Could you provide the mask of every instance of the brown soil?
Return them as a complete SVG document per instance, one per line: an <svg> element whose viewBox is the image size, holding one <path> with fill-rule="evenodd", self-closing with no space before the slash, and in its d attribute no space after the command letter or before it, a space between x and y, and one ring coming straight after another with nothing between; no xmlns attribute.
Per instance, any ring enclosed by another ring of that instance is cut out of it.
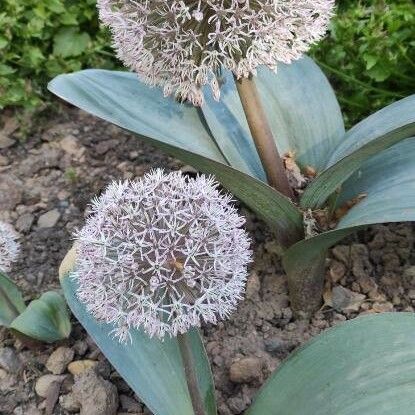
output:
<svg viewBox="0 0 415 415"><path fill-rule="evenodd" d="M328 260L327 283L325 294L326 304L308 323L294 320L287 297L286 279L281 267L278 248L264 224L243 208L248 220L247 227L255 241L255 262L249 278L245 300L231 319L216 326L203 327L204 339L213 368L220 415L241 414L250 403L256 391L276 367L297 347L326 328L363 313L391 311L413 311L415 304L415 259L412 253L414 234L411 224L378 225L361 232L333 249ZM71 233L82 224L87 203L112 179L140 177L145 171L155 167L170 169L184 168L179 162L144 144L126 132L74 109L65 108L62 114L52 116L31 134L25 142L17 142L0 152L0 183L9 183L10 194L0 207L0 219L14 224L20 232L23 252L11 275L24 291L27 300L37 297L42 292L59 287L56 270L71 244ZM79 324L75 321L70 339L59 345L42 346L36 350L26 349L5 330L0 331L0 347L9 347L23 363L23 369L16 373L0 368L0 414L35 415L46 413L65 414L80 412L68 403L74 380L69 372L65 371L60 386L60 398L52 409L35 391L34 385L39 377L49 372L45 365L52 352L62 345L67 346L75 352L71 360L91 359L100 362L96 370L100 377L111 382L100 385L114 398L119 397L118 413L150 413L110 366Z"/></svg>

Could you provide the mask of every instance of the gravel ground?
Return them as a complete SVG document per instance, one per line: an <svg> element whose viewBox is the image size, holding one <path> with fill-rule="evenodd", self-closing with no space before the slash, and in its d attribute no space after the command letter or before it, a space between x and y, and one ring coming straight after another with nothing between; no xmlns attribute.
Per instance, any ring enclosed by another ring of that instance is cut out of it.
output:
<svg viewBox="0 0 415 415"><path fill-rule="evenodd" d="M326 328L364 313L392 311L413 311L415 304L415 259L413 254L414 232L411 224L378 225L358 234L332 249L328 261L324 306L306 323L293 319L287 296L286 279L279 260L279 250L264 224L242 207L242 212L247 216L247 228L254 239L255 261L250 273L245 300L230 321L203 328L205 344L212 364L220 415L240 415L248 406L257 390L275 368L297 347ZM32 131L24 142L15 139L10 131L6 138L0 134L0 220L12 223L20 233L23 251L11 275L23 290L27 301L48 290L59 288L57 269L71 243L72 232L82 224L87 203L111 180L138 177L151 168L160 167L190 171L188 167L141 142L128 133L73 108L64 107L60 114L50 114ZM8 415L71 414L94 415L151 414L114 370L80 325L75 320L69 340L54 345L28 349L5 330L0 330L0 414Z"/></svg>

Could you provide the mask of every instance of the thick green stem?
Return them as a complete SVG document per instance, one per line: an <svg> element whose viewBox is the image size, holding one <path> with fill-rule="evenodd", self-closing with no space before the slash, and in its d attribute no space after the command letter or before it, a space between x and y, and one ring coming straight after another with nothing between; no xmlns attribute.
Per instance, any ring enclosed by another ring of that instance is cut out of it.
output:
<svg viewBox="0 0 415 415"><path fill-rule="evenodd" d="M198 384L197 376L195 368L196 366L193 357L190 344L189 337L186 333L177 335L179 347L181 354L185 372L188 388L192 403L195 415L206 415L203 400L201 396Z"/></svg>
<svg viewBox="0 0 415 415"><path fill-rule="evenodd" d="M327 253L327 251L322 252L311 261L306 268L290 267L290 269L286 269L288 281L288 285L291 308L295 317L308 319L322 306L322 297L325 275L325 264Z"/></svg>
<svg viewBox="0 0 415 415"><path fill-rule="evenodd" d="M252 78L243 78L239 80L235 79L237 89L245 114L257 151L266 174L269 184L281 193L294 200L294 194L289 184L283 161L280 156L271 130L256 87Z"/></svg>

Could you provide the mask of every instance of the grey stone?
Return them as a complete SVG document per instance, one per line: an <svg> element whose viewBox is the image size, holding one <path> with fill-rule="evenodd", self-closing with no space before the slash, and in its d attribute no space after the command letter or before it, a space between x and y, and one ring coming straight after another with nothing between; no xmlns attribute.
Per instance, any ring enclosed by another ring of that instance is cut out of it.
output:
<svg viewBox="0 0 415 415"><path fill-rule="evenodd" d="M38 396L45 398L47 397L52 389L53 388L55 388L57 384L61 384L66 377L65 375L59 375L47 374L38 378L35 385L35 390Z"/></svg>
<svg viewBox="0 0 415 415"><path fill-rule="evenodd" d="M5 135L0 133L0 149L5 149L9 147L10 147L15 144L15 140L12 139Z"/></svg>
<svg viewBox="0 0 415 415"><path fill-rule="evenodd" d="M290 345L285 341L277 337L273 337L275 338L266 339L264 342L265 348L268 352L273 354L284 353L289 349Z"/></svg>
<svg viewBox="0 0 415 415"><path fill-rule="evenodd" d="M60 146L62 150L69 154L78 158L82 156L85 151L85 148L78 142L77 138L71 135L69 135L65 137L60 141Z"/></svg>
<svg viewBox="0 0 415 415"><path fill-rule="evenodd" d="M17 373L21 371L23 367L23 364L20 358L12 348L8 347L0 348L0 366L8 372L11 373Z"/></svg>
<svg viewBox="0 0 415 415"><path fill-rule="evenodd" d="M236 361L231 365L229 374L231 382L238 383L248 383L254 380L261 378L262 374L262 362L260 358L254 357L245 357Z"/></svg>
<svg viewBox="0 0 415 415"><path fill-rule="evenodd" d="M42 411L35 406L33 405L29 405L28 407L25 405L21 406L19 406L14 409L13 414L14 415L42 415Z"/></svg>
<svg viewBox="0 0 415 415"><path fill-rule="evenodd" d="M366 296L362 294L356 293L342 286L335 286L332 291L332 297L331 299L333 308L338 311L357 311L360 307L364 300L365 300Z"/></svg>
<svg viewBox="0 0 415 415"><path fill-rule="evenodd" d="M111 383L95 373L94 369L90 369L75 377L75 382L73 388L73 392L81 406L80 415L114 415L117 413L118 403L118 395L116 387Z"/></svg>
<svg viewBox="0 0 415 415"><path fill-rule="evenodd" d="M59 211L57 209L53 209L41 215L38 220L38 227L41 228L50 228L55 226L59 219L61 215Z"/></svg>
<svg viewBox="0 0 415 415"><path fill-rule="evenodd" d="M406 282L411 286L415 286L415 265L409 267L404 270L403 276Z"/></svg>
<svg viewBox="0 0 415 415"><path fill-rule="evenodd" d="M6 166L10 164L10 160L6 157L2 155L0 155L0 166Z"/></svg>
<svg viewBox="0 0 415 415"><path fill-rule="evenodd" d="M78 355L82 356L86 353L88 349L88 345L86 341L84 340L77 340L73 346L73 348Z"/></svg>
<svg viewBox="0 0 415 415"><path fill-rule="evenodd" d="M31 155L26 159L19 166L19 171L20 175L27 176L32 176L44 169L59 168L62 157L62 152L60 149L52 148L47 145L43 145L40 150L39 154L35 154Z"/></svg>
<svg viewBox="0 0 415 415"><path fill-rule="evenodd" d="M23 189L22 182L13 175L9 174L0 174L0 211L5 210L12 210L21 202Z"/></svg>
<svg viewBox="0 0 415 415"><path fill-rule="evenodd" d="M59 403L62 408L68 412L73 413L79 412L80 408L80 404L76 398L74 397L73 393L70 393L65 395L61 395L59 398Z"/></svg>
<svg viewBox="0 0 415 415"><path fill-rule="evenodd" d="M70 348L62 346L56 349L50 356L46 363L46 367L51 373L56 374L62 374L66 369L68 364L73 360L75 352Z"/></svg>
<svg viewBox="0 0 415 415"><path fill-rule="evenodd" d="M24 233L29 232L33 224L34 220L34 216L30 213L26 213L19 217L16 222L15 226L18 231Z"/></svg>

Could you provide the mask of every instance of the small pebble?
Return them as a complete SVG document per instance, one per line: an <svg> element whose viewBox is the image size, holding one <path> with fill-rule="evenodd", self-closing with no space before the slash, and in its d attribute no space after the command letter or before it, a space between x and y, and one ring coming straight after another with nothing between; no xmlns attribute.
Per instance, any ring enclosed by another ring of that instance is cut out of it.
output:
<svg viewBox="0 0 415 415"><path fill-rule="evenodd" d="M20 358L16 353L14 349L8 347L0 348L0 366L8 372L11 373L16 373L21 371L23 367L23 364Z"/></svg>
<svg viewBox="0 0 415 415"><path fill-rule="evenodd" d="M261 359L254 357L246 357L232 363L229 374L231 381L235 383L248 383L254 380L260 379L262 375L262 363Z"/></svg>
<svg viewBox="0 0 415 415"><path fill-rule="evenodd" d="M94 360L86 359L85 360L81 360L70 362L67 368L69 372L73 375L78 375L86 371L91 368L95 368L98 364L98 362Z"/></svg>
<svg viewBox="0 0 415 415"><path fill-rule="evenodd" d="M73 360L75 352L71 348L67 347L59 347L51 354L46 364L46 368L53 374L62 374L65 370L68 364Z"/></svg>
<svg viewBox="0 0 415 415"><path fill-rule="evenodd" d="M41 228L50 228L54 227L57 223L60 217L60 213L57 209L53 209L41 215L38 220L38 227Z"/></svg>
<svg viewBox="0 0 415 415"><path fill-rule="evenodd" d="M15 225L16 229L20 232L25 233L29 232L31 228L34 221L34 217L31 213L28 213L24 214L18 218Z"/></svg>
<svg viewBox="0 0 415 415"><path fill-rule="evenodd" d="M0 155L0 165L1 167L9 165L10 162L8 158L2 155Z"/></svg>
<svg viewBox="0 0 415 415"><path fill-rule="evenodd" d="M80 408L80 404L79 403L75 398L73 394L74 393L70 393L65 395L61 395L59 398L59 403L62 408L63 409L71 413L74 413L79 412Z"/></svg>
<svg viewBox="0 0 415 415"><path fill-rule="evenodd" d="M45 398L49 395L48 394L52 387L53 387L58 383L62 383L66 376L64 375L59 375L47 374L38 378L35 385L35 390L38 396Z"/></svg>
<svg viewBox="0 0 415 415"><path fill-rule="evenodd" d="M99 376L94 371L90 369L75 377L75 383L73 387L73 392L81 406L80 415L116 415L118 406L118 393L115 385Z"/></svg>

